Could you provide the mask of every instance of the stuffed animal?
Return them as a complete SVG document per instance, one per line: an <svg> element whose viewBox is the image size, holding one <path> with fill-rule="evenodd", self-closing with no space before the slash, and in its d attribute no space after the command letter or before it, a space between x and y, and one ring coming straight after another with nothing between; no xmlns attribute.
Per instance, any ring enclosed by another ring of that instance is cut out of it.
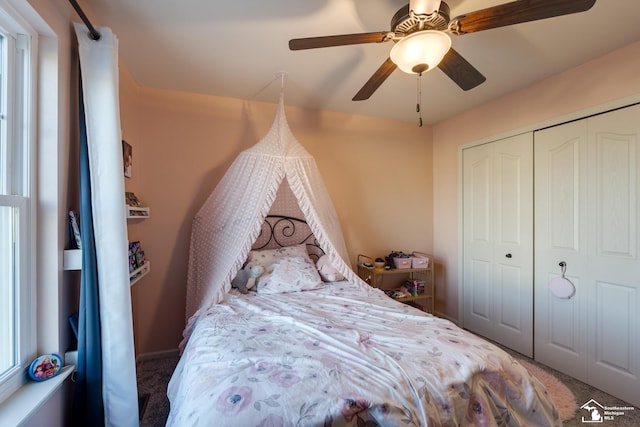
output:
<svg viewBox="0 0 640 427"><path fill-rule="evenodd" d="M344 276L337 270L331 265L328 255L323 255L317 260L316 267L323 281L328 282L332 282L337 281L344 280Z"/></svg>
<svg viewBox="0 0 640 427"><path fill-rule="evenodd" d="M264 273L264 267L260 265L254 265L248 264L241 270L238 273L231 283L231 286L238 289L241 293L246 294L248 290L255 286L256 278L257 278Z"/></svg>

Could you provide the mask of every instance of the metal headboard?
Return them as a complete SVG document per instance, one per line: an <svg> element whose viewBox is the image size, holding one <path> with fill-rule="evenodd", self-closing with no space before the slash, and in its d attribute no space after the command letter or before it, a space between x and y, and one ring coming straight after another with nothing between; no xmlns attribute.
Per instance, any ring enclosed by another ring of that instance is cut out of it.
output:
<svg viewBox="0 0 640 427"><path fill-rule="evenodd" d="M310 257L316 262L324 253L318 242L309 227L308 223L303 219L281 215L268 215L265 219L260 234L252 248L256 250L270 248L277 248L305 244Z"/></svg>

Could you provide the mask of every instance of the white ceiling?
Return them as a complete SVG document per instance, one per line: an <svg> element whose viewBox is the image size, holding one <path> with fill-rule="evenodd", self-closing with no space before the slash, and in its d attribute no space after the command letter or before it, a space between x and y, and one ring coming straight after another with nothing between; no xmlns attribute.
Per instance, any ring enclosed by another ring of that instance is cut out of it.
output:
<svg viewBox="0 0 640 427"><path fill-rule="evenodd" d="M277 102L281 84L280 72L288 73L284 83L285 103L311 109L318 109L416 122L417 77L396 70L368 100L356 102L350 100L388 56L392 42L296 51L289 51L288 40L293 38L390 30L390 19L406 0L85 0L89 10L94 12L100 24L111 27L118 37L121 58L140 86L176 90L273 103ZM597 0L594 7L586 12L459 36L452 36L454 48L487 77L487 82L465 93L438 69L425 73L422 78L422 113L424 123L433 124L595 58L640 39L640 0ZM502 0L446 0L451 9L451 17L506 2Z"/></svg>

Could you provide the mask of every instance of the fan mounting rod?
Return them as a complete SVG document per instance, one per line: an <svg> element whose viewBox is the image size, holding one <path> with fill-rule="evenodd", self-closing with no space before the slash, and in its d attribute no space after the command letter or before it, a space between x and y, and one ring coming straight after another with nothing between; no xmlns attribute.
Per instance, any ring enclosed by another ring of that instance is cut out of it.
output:
<svg viewBox="0 0 640 427"><path fill-rule="evenodd" d="M412 17L419 22L418 29L420 30L424 29L425 23L429 20L431 15L438 12L440 6L441 0L410 0L409 5L409 11Z"/></svg>
<svg viewBox="0 0 640 427"><path fill-rule="evenodd" d="M440 6L441 0L410 0L409 4L409 8L414 14L419 15L430 15L438 10Z"/></svg>
<svg viewBox="0 0 640 427"><path fill-rule="evenodd" d="M391 20L391 30L395 35L397 39L414 32L424 30L438 30L442 31L447 30L450 19L450 9L447 3L441 1L439 8L436 12L426 15L417 15L411 11L409 4L402 7L395 13Z"/></svg>

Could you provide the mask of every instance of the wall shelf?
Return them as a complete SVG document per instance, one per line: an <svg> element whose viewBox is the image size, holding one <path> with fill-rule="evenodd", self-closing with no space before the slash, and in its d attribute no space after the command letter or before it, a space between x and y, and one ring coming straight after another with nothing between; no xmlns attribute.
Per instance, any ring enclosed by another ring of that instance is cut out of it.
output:
<svg viewBox="0 0 640 427"><path fill-rule="evenodd" d="M150 272L150 261L146 260L145 259L145 263L142 266L131 272L130 273L130 284L131 286L137 282Z"/></svg>
<svg viewBox="0 0 640 427"><path fill-rule="evenodd" d="M81 270L82 266L82 249L69 249L64 251L63 262L63 269L67 271ZM145 260L145 263L140 267L130 272L130 285L133 285L145 276L150 272L150 261Z"/></svg>
<svg viewBox="0 0 640 427"><path fill-rule="evenodd" d="M126 205L126 219L139 219L148 218L150 215L150 207L142 207Z"/></svg>

